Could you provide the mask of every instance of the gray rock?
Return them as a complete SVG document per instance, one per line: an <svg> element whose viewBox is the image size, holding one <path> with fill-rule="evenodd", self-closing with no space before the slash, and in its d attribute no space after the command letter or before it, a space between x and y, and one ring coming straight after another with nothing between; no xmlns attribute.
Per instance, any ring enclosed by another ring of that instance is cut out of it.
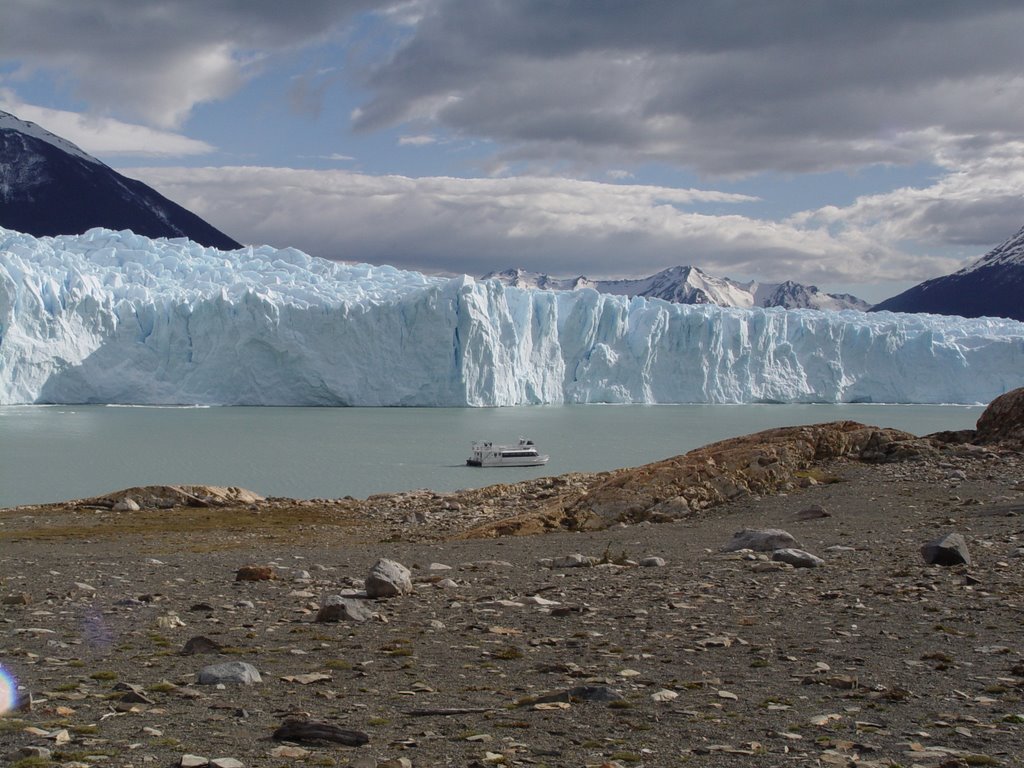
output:
<svg viewBox="0 0 1024 768"><path fill-rule="evenodd" d="M603 685L582 685L538 697L532 700L532 703L543 703L584 701L607 702L615 702L624 700L623 695L614 689Z"/></svg>
<svg viewBox="0 0 1024 768"><path fill-rule="evenodd" d="M784 548L773 551L771 560L786 563L798 568L808 568L819 567L825 564L824 560L812 554L800 549L790 548Z"/></svg>
<svg viewBox="0 0 1024 768"><path fill-rule="evenodd" d="M112 508L113 511L128 511L133 512L140 511L141 508L139 504L130 497L125 497L114 504Z"/></svg>
<svg viewBox="0 0 1024 768"><path fill-rule="evenodd" d="M640 560L639 565L642 567L662 567L666 565L666 562L663 558L655 556L650 556Z"/></svg>
<svg viewBox="0 0 1024 768"><path fill-rule="evenodd" d="M832 515L820 505L815 504L799 511L793 518L795 521L803 521L827 518Z"/></svg>
<svg viewBox="0 0 1024 768"><path fill-rule="evenodd" d="M341 728L330 723L297 719L289 719L273 732L271 738L278 741L287 741L301 743L319 743L332 742L354 747L361 746L369 742L369 737L365 732Z"/></svg>
<svg viewBox="0 0 1024 768"><path fill-rule="evenodd" d="M793 547L799 544L792 535L782 529L742 529L734 534L732 540L723 547L722 551L729 552L745 549L768 552Z"/></svg>
<svg viewBox="0 0 1024 768"><path fill-rule="evenodd" d="M235 661L206 666L200 671L198 677L198 684L203 685L232 684L242 684L247 685L262 682L260 674L254 666L245 662Z"/></svg>
<svg viewBox="0 0 1024 768"><path fill-rule="evenodd" d="M315 618L315 622L336 622L343 621L364 622L372 618L373 612L367 607L363 601L338 595L329 595L324 599L323 604Z"/></svg>
<svg viewBox="0 0 1024 768"><path fill-rule="evenodd" d="M958 533L951 533L924 545L921 549L921 554L926 563L947 566L952 566L961 564L970 565L971 561L966 542L963 536Z"/></svg>
<svg viewBox="0 0 1024 768"><path fill-rule="evenodd" d="M682 496L677 496L660 502L652 507L648 511L648 518L656 522L664 520L676 520L688 517L691 513L691 509L686 498Z"/></svg>
<svg viewBox="0 0 1024 768"><path fill-rule="evenodd" d="M377 561L371 569L366 579L365 586L366 593L369 598L388 598L412 593L413 589L410 570L403 565L395 561L382 558Z"/></svg>

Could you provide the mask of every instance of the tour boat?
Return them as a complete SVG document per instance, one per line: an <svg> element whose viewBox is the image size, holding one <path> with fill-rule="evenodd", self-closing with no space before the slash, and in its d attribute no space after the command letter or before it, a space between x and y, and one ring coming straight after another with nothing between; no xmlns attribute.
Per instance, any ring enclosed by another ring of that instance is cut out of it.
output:
<svg viewBox="0 0 1024 768"><path fill-rule="evenodd" d="M487 467L518 467L541 466L548 462L550 456L540 454L532 441L521 437L516 445L496 445L488 441L473 442L471 456L466 462L468 466Z"/></svg>

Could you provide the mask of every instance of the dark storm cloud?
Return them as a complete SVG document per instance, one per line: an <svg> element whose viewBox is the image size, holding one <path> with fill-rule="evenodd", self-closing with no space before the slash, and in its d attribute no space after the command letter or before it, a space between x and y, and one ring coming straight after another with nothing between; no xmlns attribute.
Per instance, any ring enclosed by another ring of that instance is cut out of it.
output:
<svg viewBox="0 0 1024 768"><path fill-rule="evenodd" d="M16 0L5 0L0 25L0 62L18 62L15 80L37 70L54 73L95 111L138 117L162 127L179 126L196 104L225 97L241 85L267 55L316 42L361 11L390 4L379 0L305 0L299 5L272 0Z"/></svg>
<svg viewBox="0 0 1024 768"><path fill-rule="evenodd" d="M445 0L431 4L407 43L366 78L373 96L355 116L355 127L368 130L413 120L437 122L460 134L488 137L508 145L507 159L543 162L601 159L614 162L668 162L714 174L742 174L767 170L814 171L876 163L930 160L933 146L906 138L936 127L949 134L969 134L985 145L1024 131L1024 84L1020 79L1019 41L1024 35L1024 10L1017 2L890 2L777 0L773 2L644 2Z"/></svg>

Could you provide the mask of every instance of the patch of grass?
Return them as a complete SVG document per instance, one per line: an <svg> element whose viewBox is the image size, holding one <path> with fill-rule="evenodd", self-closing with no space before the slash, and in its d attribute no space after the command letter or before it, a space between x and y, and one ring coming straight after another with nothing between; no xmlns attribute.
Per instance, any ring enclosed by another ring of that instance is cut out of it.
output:
<svg viewBox="0 0 1024 768"><path fill-rule="evenodd" d="M281 504L261 509L259 515L251 514L243 505L205 508L177 507L170 509L147 509L127 515L98 515L87 523L62 523L61 516L75 510L69 504L45 516L54 523L30 528L0 530L0 541L54 541L63 539L110 538L138 535L171 534L200 534L214 531L244 534L258 533L272 539L293 541L305 526L316 525L342 529L357 526L360 520L354 515L331 507ZM240 543L226 542L212 547L207 538L197 536L195 547L189 551L203 552L237 547Z"/></svg>
<svg viewBox="0 0 1024 768"><path fill-rule="evenodd" d="M90 679L98 681L113 681L118 679L118 675L116 672L108 670L101 670L89 675Z"/></svg>
<svg viewBox="0 0 1024 768"><path fill-rule="evenodd" d="M46 768L55 764L52 761L46 758L34 756L30 756L21 759L11 764L10 768Z"/></svg>
<svg viewBox="0 0 1024 768"><path fill-rule="evenodd" d="M354 667L350 662L344 659L329 659L323 664L327 669L336 670L350 670Z"/></svg>
<svg viewBox="0 0 1024 768"><path fill-rule="evenodd" d="M168 693L177 690L178 686L168 681L162 681L149 686L149 692L164 693Z"/></svg>
<svg viewBox="0 0 1024 768"><path fill-rule="evenodd" d="M961 755L960 758L969 766L983 766L1000 765L999 761L995 758L987 754L973 753L974 754Z"/></svg>

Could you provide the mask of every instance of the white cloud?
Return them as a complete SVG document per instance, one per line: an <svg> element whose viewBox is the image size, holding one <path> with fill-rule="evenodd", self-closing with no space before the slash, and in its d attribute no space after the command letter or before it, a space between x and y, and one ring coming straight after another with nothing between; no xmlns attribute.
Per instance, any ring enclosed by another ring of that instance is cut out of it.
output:
<svg viewBox="0 0 1024 768"><path fill-rule="evenodd" d="M399 138L398 143L401 146L423 146L436 143L436 139L434 137L427 135L416 135L412 136L403 136Z"/></svg>
<svg viewBox="0 0 1024 768"><path fill-rule="evenodd" d="M97 156L181 157L202 155L213 152L215 148L207 143L177 133L159 130L106 117L94 117L73 112L46 108L21 102L8 89L0 89L0 108L24 120L35 123L52 133L75 144L88 153Z"/></svg>
<svg viewBox="0 0 1024 768"><path fill-rule="evenodd" d="M947 171L927 186L901 188L881 193L860 196L849 206L826 206L794 215L789 222L798 227L828 228L840 237L856 236L878 242L899 243L914 242L921 248L947 252L959 249L969 260L979 256L992 245L1013 234L1020 228L1024 209L1024 141L1008 141L1001 147L979 153L968 143L950 140L936 153ZM922 279L937 276L932 263L925 259L907 276ZM950 259L948 271L962 265Z"/></svg>
<svg viewBox="0 0 1024 768"><path fill-rule="evenodd" d="M513 265L559 275L585 274L595 277L649 274L671 265L692 264L719 275L827 283L861 280L866 273L883 280L905 278L915 259L851 229L836 238L823 227L765 221L737 215L710 216L684 209L700 202L739 203L751 198L719 192L535 177L472 179L437 177L374 176L344 171L320 171L251 167L206 168L138 168L127 171L244 242L297 247L317 256L427 270L476 274Z"/></svg>

